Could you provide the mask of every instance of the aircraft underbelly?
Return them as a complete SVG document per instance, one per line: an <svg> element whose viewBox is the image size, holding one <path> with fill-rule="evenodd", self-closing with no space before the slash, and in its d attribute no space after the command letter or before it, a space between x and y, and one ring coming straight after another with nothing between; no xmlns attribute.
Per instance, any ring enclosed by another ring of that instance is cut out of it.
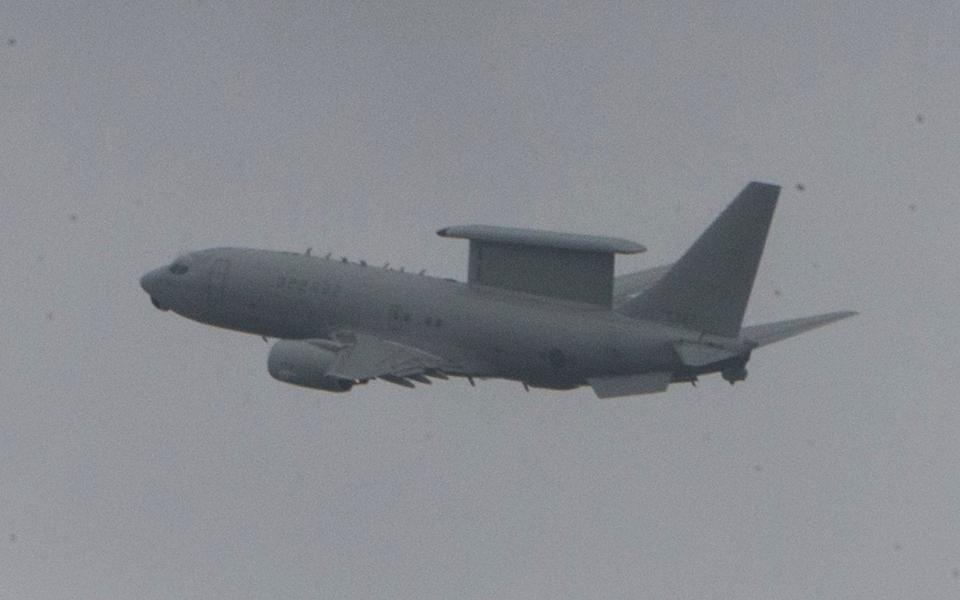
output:
<svg viewBox="0 0 960 600"><path fill-rule="evenodd" d="M414 277L333 262L309 263L322 268L284 268L273 262L246 269L242 280L233 281L232 273L215 269L207 293L225 298L220 304L231 313L230 318L214 324L270 337L286 339L328 338L338 331L355 331L410 345L438 356L455 357L465 364L464 374L508 378L543 387L568 388L586 384L588 378L654 371L673 356L655 340L629 322L611 320L605 311L541 301L520 301L440 280Z"/></svg>
<svg viewBox="0 0 960 600"><path fill-rule="evenodd" d="M558 332L557 319L522 323L496 323L476 324L477 346L489 353L490 362L496 365L504 377L523 381L541 387L569 388L585 384L588 378L600 375L633 374L656 370L674 358L667 345L648 340L633 332L616 331L589 317L572 319L567 315L564 328Z"/></svg>

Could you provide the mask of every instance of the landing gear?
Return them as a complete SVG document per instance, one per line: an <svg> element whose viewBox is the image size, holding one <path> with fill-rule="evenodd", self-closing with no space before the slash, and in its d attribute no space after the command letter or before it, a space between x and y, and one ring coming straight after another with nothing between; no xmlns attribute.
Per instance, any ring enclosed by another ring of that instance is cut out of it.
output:
<svg viewBox="0 0 960 600"><path fill-rule="evenodd" d="M744 365L739 365L726 368L721 371L722 378L732 385L739 381L744 381L747 377L748 373Z"/></svg>
<svg viewBox="0 0 960 600"><path fill-rule="evenodd" d="M679 375L675 373L670 383L691 383L693 387L697 387L698 375L690 373L679 374Z"/></svg>

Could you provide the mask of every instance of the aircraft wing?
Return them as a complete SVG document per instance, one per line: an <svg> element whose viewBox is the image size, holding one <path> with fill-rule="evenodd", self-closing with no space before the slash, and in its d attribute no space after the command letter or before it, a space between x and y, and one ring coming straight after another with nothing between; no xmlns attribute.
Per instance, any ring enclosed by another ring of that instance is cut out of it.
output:
<svg viewBox="0 0 960 600"><path fill-rule="evenodd" d="M409 387L414 387L410 380L424 383L430 383L428 376L445 379L447 374L468 375L479 369L476 365L465 364L462 360L450 360L418 348L370 335L351 333L339 333L336 339L342 346L328 372L330 376L353 380L367 380L377 378Z"/></svg>

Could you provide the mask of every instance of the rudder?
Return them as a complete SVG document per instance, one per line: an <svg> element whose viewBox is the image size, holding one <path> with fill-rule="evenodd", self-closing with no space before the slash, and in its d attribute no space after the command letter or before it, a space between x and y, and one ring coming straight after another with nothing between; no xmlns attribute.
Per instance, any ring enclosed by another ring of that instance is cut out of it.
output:
<svg viewBox="0 0 960 600"><path fill-rule="evenodd" d="M781 186L751 181L662 279L638 297L620 307L617 311L632 317L678 324L699 331L725 337L738 337Z"/></svg>

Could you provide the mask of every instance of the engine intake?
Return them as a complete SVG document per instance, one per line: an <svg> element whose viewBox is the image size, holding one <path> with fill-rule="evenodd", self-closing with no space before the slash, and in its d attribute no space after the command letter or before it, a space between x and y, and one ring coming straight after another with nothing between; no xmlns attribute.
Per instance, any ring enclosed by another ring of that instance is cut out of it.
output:
<svg viewBox="0 0 960 600"><path fill-rule="evenodd" d="M354 386L354 381L326 375L336 356L336 352L302 341L282 340L275 343L271 349L268 358L268 370L271 376L280 381L304 387L338 393L349 391Z"/></svg>

